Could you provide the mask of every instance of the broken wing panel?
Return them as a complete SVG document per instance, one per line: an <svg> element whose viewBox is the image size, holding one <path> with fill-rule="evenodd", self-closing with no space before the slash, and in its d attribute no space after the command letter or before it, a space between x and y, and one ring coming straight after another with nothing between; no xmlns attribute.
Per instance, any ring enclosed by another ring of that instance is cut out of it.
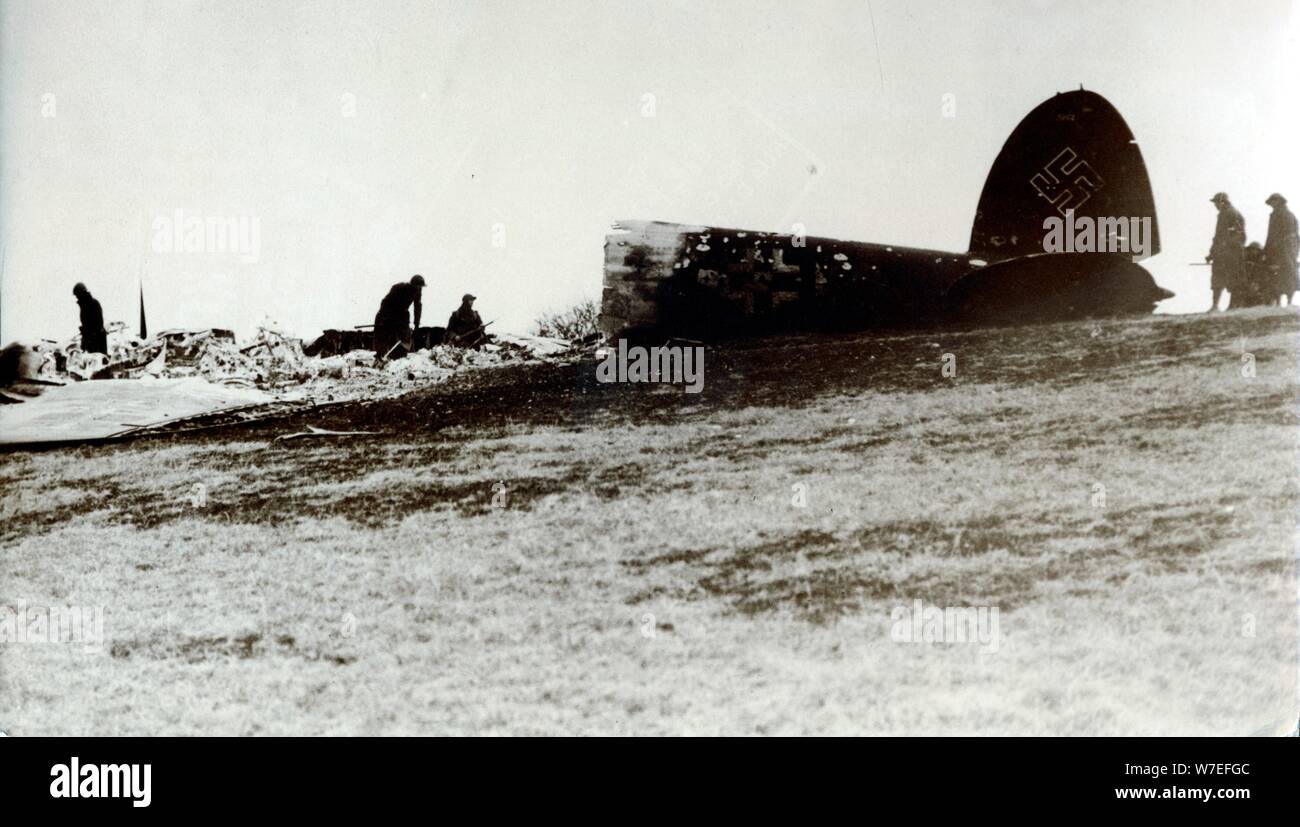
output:
<svg viewBox="0 0 1300 827"><path fill-rule="evenodd" d="M219 385L198 378L145 380L115 379L78 382L50 388L40 396L15 405L0 406L0 445L99 440L167 420L214 412L232 407L270 402L274 398L257 390Z"/></svg>

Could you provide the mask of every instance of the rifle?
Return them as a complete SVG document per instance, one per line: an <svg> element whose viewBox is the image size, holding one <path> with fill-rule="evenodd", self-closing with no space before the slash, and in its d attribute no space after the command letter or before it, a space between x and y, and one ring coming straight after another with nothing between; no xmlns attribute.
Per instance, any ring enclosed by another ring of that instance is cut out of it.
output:
<svg viewBox="0 0 1300 827"><path fill-rule="evenodd" d="M493 324L495 319L462 334L448 334L444 343L453 344L457 344L466 339L485 330L487 326ZM476 336L472 341L478 341Z"/></svg>

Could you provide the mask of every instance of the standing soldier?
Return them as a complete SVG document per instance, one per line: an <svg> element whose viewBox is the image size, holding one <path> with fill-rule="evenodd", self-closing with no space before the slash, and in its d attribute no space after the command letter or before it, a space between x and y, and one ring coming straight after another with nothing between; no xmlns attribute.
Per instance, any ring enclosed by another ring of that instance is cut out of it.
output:
<svg viewBox="0 0 1300 827"><path fill-rule="evenodd" d="M1300 279L1297 272L1297 256L1300 251L1300 238L1298 234L1296 216L1286 207L1287 201L1281 194L1274 193L1264 202L1273 208L1269 221L1264 251L1265 260L1270 267L1274 277L1272 297L1276 299L1280 296L1287 305L1292 304L1292 296L1300 287Z"/></svg>
<svg viewBox="0 0 1300 827"><path fill-rule="evenodd" d="M421 275L416 274L409 281L394 284L381 302L374 324L374 348L377 357L385 358L396 344L401 344L409 351L412 346L412 331L408 310L413 304L414 326L418 330L422 311L421 296L425 281Z"/></svg>
<svg viewBox="0 0 1300 827"><path fill-rule="evenodd" d="M81 349L88 353L98 353L107 355L107 340L101 305L90 293L84 283L77 282L72 291L79 305L80 319Z"/></svg>
<svg viewBox="0 0 1300 827"><path fill-rule="evenodd" d="M1237 287L1242 276L1244 249L1246 238L1244 218L1231 204L1226 193L1218 192L1211 199L1219 212L1210 252L1206 257L1206 262L1212 264L1211 286L1213 299L1211 312L1218 311L1221 294L1225 288L1231 291Z"/></svg>

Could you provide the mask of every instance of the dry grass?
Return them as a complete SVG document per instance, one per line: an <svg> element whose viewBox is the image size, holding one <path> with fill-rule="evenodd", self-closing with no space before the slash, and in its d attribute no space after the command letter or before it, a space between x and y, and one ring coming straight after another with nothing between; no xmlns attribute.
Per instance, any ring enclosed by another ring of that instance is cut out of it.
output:
<svg viewBox="0 0 1300 827"><path fill-rule="evenodd" d="M1291 311L1261 310L1210 317L1155 318L958 333L782 339L710 350L704 394L590 384L588 367L475 390L451 388L331 415L387 425L383 437L266 446L289 423L196 438L0 457L0 604L106 606L108 641L99 655L66 644L0 647L0 727L14 734L505 733L1251 734L1287 732L1297 719L1297 322ZM891 611L916 599L929 605L998 607L1000 647L892 642ZM957 355L957 377L940 375L942 353ZM1242 352L1255 355L1255 376L1242 376ZM206 486L206 506L189 503L194 484Z"/></svg>

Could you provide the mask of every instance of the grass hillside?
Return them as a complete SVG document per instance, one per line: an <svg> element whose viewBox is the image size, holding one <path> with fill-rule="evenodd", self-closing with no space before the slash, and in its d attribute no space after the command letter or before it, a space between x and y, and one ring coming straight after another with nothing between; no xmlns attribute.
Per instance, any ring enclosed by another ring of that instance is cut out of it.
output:
<svg viewBox="0 0 1300 827"><path fill-rule="evenodd" d="M1295 726L1297 710L1297 315L1287 308L1204 316L1143 318L960 332L777 338L709 348L703 394L662 386L598 385L591 365L530 365L479 373L399 398L239 428L115 445L0 455L0 605L105 607L105 642L97 653L70 644L0 644L0 728L12 734L504 734L508 733L1281 734ZM997 644L898 642L891 612L925 606L998 609ZM377 436L270 442L307 426L381 431Z"/></svg>

